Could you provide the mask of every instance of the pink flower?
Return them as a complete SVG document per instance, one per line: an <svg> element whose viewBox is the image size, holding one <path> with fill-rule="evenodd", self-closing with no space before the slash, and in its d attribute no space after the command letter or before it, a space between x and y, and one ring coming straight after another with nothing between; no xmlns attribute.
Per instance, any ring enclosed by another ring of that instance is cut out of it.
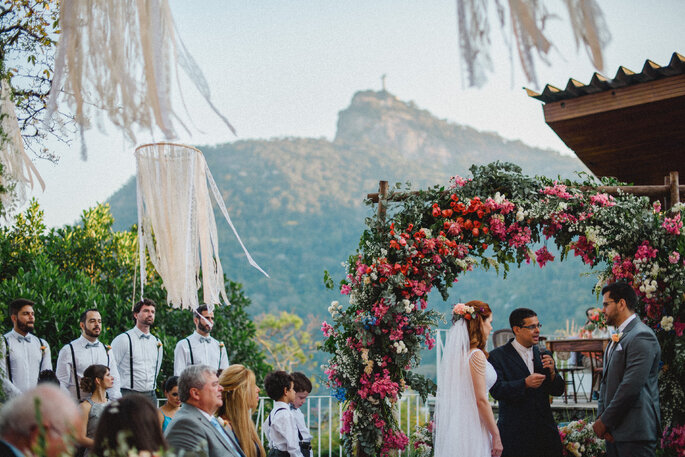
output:
<svg viewBox="0 0 685 457"><path fill-rule="evenodd" d="M661 202L659 201L655 201L653 204L653 211L654 213L658 213L661 212L662 207L661 206Z"/></svg>
<svg viewBox="0 0 685 457"><path fill-rule="evenodd" d="M681 234L680 230L683 226L683 222L681 220L681 214L679 213L672 218L664 218L664 221L661 227L665 228L668 233L674 235L679 235Z"/></svg>
<svg viewBox="0 0 685 457"><path fill-rule="evenodd" d="M685 329L685 323L677 321L673 324L675 331L676 335L679 337L683 336L683 333Z"/></svg>
<svg viewBox="0 0 685 457"><path fill-rule="evenodd" d="M658 251L650 246L649 241L645 240L638 248L634 259L647 260L652 258L656 258Z"/></svg>
<svg viewBox="0 0 685 457"><path fill-rule="evenodd" d="M341 290L340 290L342 295L348 295L351 291L352 287L348 284L344 284L341 286Z"/></svg>
<svg viewBox="0 0 685 457"><path fill-rule="evenodd" d="M547 262L555 260L555 258L547 249L544 245L543 247L536 251L535 253L537 262L542 269Z"/></svg>
<svg viewBox="0 0 685 457"><path fill-rule="evenodd" d="M561 199L568 200L574 197L571 194L567 192L567 186L560 184L556 181L552 187L548 186L541 190L540 192L544 194L557 197Z"/></svg>
<svg viewBox="0 0 685 457"><path fill-rule="evenodd" d="M321 330L326 338L327 337L328 337L334 333L334 330L332 326L325 321L323 321L321 328Z"/></svg>
<svg viewBox="0 0 685 457"><path fill-rule="evenodd" d="M585 237L581 235L576 242L571 244L571 249L574 250L574 256L581 256L585 264L592 264L593 262L594 252L595 248L594 244Z"/></svg>
<svg viewBox="0 0 685 457"><path fill-rule="evenodd" d="M680 258L680 254L676 251L673 251L669 256L669 261L671 264L675 264L679 262Z"/></svg>
<svg viewBox="0 0 685 457"><path fill-rule="evenodd" d="M530 228L526 226L522 227L517 223L513 223L507 230L507 233L510 237L508 242L510 246L515 247L521 247L527 244L531 239L532 233Z"/></svg>
<svg viewBox="0 0 685 457"><path fill-rule="evenodd" d="M500 240L504 240L506 237L506 226L503 220L497 217L492 217L489 222L490 228L490 233L500 239Z"/></svg>
<svg viewBox="0 0 685 457"><path fill-rule="evenodd" d="M590 199L591 204L602 207L608 207L615 206L614 198L606 193L598 193L598 194L591 196Z"/></svg>
<svg viewBox="0 0 685 457"><path fill-rule="evenodd" d="M453 176L455 177L449 178L452 183L451 188L455 188L462 187L466 184L472 180L470 179L466 179L461 177L457 175Z"/></svg>

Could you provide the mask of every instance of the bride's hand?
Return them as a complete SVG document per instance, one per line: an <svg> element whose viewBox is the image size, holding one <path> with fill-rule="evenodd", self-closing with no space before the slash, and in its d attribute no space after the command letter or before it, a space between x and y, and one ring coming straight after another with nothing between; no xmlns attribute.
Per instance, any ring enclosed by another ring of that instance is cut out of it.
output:
<svg viewBox="0 0 685 457"><path fill-rule="evenodd" d="M494 457L500 457L503 451L503 446L501 440L499 436L495 436L497 437L493 437L492 444L492 448L491 455Z"/></svg>

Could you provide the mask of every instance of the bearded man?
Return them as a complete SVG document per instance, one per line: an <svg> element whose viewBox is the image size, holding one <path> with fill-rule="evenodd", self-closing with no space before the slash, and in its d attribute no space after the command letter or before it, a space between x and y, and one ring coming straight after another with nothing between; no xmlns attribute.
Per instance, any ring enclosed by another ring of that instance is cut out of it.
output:
<svg viewBox="0 0 685 457"><path fill-rule="evenodd" d="M214 314L208 310L207 305L201 305L194 312L194 322L196 329L194 333L187 337L178 341L174 354L174 375L179 376L184 369L190 365L205 364L217 370L222 370L229 366L229 362L224 344L211 337L210 333L214 325Z"/></svg>

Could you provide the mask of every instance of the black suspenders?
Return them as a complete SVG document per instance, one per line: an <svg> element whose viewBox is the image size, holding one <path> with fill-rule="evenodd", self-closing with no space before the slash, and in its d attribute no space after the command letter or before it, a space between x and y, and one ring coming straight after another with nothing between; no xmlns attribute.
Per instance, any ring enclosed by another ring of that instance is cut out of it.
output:
<svg viewBox="0 0 685 457"><path fill-rule="evenodd" d="M132 341L129 333L125 332L126 335L129 341L129 353L130 375L130 388L132 391L134 386L133 361L133 354ZM156 385L157 374L157 370L159 363L159 346L156 351L156 359L154 376L153 383L153 391ZM152 335L157 343L159 340L156 336ZM192 348L191 350L191 360L192 358Z"/></svg>
<svg viewBox="0 0 685 457"><path fill-rule="evenodd" d="M75 354L72 342L68 343L71 351L72 360L72 364L74 379L76 387L77 398L80 403L81 399L81 395L80 392L79 381L77 373ZM110 356L108 351L104 344L100 343L105 351L107 359L107 366L109 370L110 363Z"/></svg>
<svg viewBox="0 0 685 457"><path fill-rule="evenodd" d="M191 364L192 366L194 363L194 359L192 347L190 341L188 337L187 337L183 339L185 339L187 343L189 349ZM219 356L217 369L218 371L221 367L222 354L221 347L221 343L217 342L219 346Z"/></svg>
<svg viewBox="0 0 685 457"><path fill-rule="evenodd" d="M5 357L9 380L11 382L13 382L12 377L11 365L10 360L10 349L7 337L3 335L3 338L5 342L5 347L6 357Z"/></svg>
<svg viewBox="0 0 685 457"><path fill-rule="evenodd" d="M10 355L10 348L9 343L7 337L3 335L3 338L5 342L6 362L8 373L9 382L13 382ZM40 373L43 361L45 356L45 352L41 350L41 358L38 365L38 372ZM36 338L41 346L47 346L47 343L43 340L37 337Z"/></svg>

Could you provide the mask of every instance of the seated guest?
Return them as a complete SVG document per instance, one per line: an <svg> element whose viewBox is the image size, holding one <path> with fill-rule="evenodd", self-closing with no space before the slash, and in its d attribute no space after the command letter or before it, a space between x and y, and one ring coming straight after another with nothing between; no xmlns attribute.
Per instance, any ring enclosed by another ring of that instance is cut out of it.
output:
<svg viewBox="0 0 685 457"><path fill-rule="evenodd" d="M99 419L108 402L105 391L113 386L113 379L107 366L96 364L90 366L85 370L80 382L81 391L91 394L91 397L81 403L79 407L82 413L83 419L81 428L77 430L77 439L80 444L85 450L82 455L87 456L93 445L93 440Z"/></svg>
<svg viewBox="0 0 685 457"><path fill-rule="evenodd" d="M219 378L219 382L223 390L222 394L223 404L216 413L225 422L224 427L229 434L233 434L246 457L265 457L266 454L251 417L251 412L258 407L260 390L256 383L255 375L253 371L239 364L234 364L224 370Z"/></svg>
<svg viewBox="0 0 685 457"><path fill-rule="evenodd" d="M244 457L245 455L233 437L229 436L213 415L222 405L222 389L214 369L206 365L190 365L182 371L178 381L179 398L183 404L165 431L169 444L179 453L183 452L185 456L194 455L208 457Z"/></svg>
<svg viewBox="0 0 685 457"><path fill-rule="evenodd" d="M62 455L67 449L71 431L80 427L81 416L77 406L67 394L58 387L50 385L39 385L5 404L0 413L0 456L15 457L32 456L35 449L44 444L44 457L56 457ZM40 413L42 424L38 424L36 414L37 402L39 403Z"/></svg>
<svg viewBox="0 0 685 457"><path fill-rule="evenodd" d="M180 409L181 403L179 399L178 388L178 376L171 376L166 381L164 385L164 394L167 400L165 404L158 409L158 415L163 430L164 432L178 410Z"/></svg>
<svg viewBox="0 0 685 457"><path fill-rule="evenodd" d="M130 394L107 405L101 416L95 433L94 444L91 454L100 457L109 457L121 455L117 451L122 443L130 450L134 449L138 452L145 451L152 453L169 448L161 430L156 409L148 397L140 394Z"/></svg>

